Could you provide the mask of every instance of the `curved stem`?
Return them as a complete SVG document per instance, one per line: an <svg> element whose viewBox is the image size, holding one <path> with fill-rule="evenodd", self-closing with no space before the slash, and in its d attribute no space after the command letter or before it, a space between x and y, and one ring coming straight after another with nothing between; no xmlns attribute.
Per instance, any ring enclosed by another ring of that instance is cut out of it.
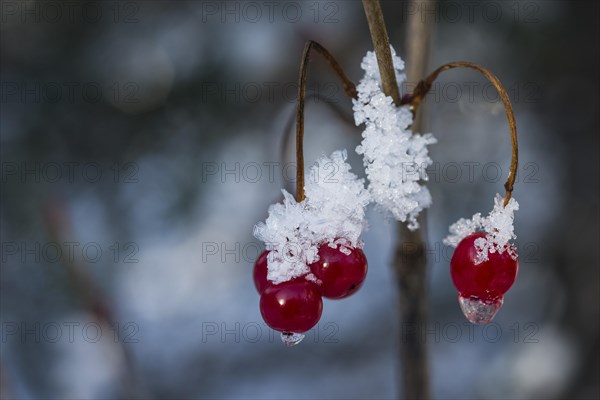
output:
<svg viewBox="0 0 600 400"><path fill-rule="evenodd" d="M320 102L330 109L339 119L341 121L351 127L355 127L354 120L352 116L345 113L341 106L331 98L322 95L318 93L308 93L305 98L305 103L311 101ZM282 138L280 146L280 158L285 165L285 157L286 151L289 147L290 142L293 138L291 134L296 132L291 129L294 127L296 118L296 111L293 109L286 121L285 126L282 131Z"/></svg>
<svg viewBox="0 0 600 400"><path fill-rule="evenodd" d="M305 181L304 174L304 157L303 153L304 125L304 109L306 90L306 85L308 66L310 51L314 50L321 54L330 65L342 82L344 86L344 90L348 96L354 99L358 98L355 84L349 79L340 65L330 52L318 43L311 40L306 43L303 53L300 67L298 87L298 91L296 119L296 194L296 199L299 203L305 199L304 190L304 185Z"/></svg>
<svg viewBox="0 0 600 400"><path fill-rule="evenodd" d="M507 92L497 77L484 67L474 63L462 61L458 61L445 64L435 70L427 77L419 82L412 95L402 99L401 104L410 104L414 114L425 96L429 92L433 83L442 72L452 69L459 68L466 68L475 70L481 73L497 90L503 102L510 130L512 150L512 156L508 178L504 185L506 192L504 203L505 207L511 198L517 173L518 163L518 152L517 129L511 102Z"/></svg>

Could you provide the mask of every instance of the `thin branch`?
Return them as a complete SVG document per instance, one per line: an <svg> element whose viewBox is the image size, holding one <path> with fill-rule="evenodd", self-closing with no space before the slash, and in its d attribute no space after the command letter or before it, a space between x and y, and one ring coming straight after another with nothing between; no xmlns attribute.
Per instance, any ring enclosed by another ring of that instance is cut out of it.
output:
<svg viewBox="0 0 600 400"><path fill-rule="evenodd" d="M423 80L418 83L412 95L403 98L402 103L406 104L410 103L415 114L424 97L431 88L433 83L442 72L452 69L459 68L464 68L476 70L480 73L496 88L503 103L510 131L512 151L512 155L508 178L504 186L506 191L504 202L505 207L511 198L517 174L518 166L518 150L517 129L514 114L509 96L503 85L495 75L485 68L475 63L463 61L458 61L445 64L438 68Z"/></svg>
<svg viewBox="0 0 600 400"><path fill-rule="evenodd" d="M323 104L331 110L339 119L341 121L351 127L355 127L354 119L352 115L348 114L346 109L344 109L336 102L334 98L324 96L318 93L308 93L305 98L305 103L312 101ZM294 109L286 119L285 125L282 131L282 138L280 146L280 158L285 165L287 159L285 155L292 139L292 134L296 132L291 128L295 125L296 116L296 112ZM346 132L348 133L355 134L355 132Z"/></svg>
<svg viewBox="0 0 600 400"><path fill-rule="evenodd" d="M394 69L388 36L380 4L378 0L363 0L363 5L367 19L374 48L376 53L382 84L382 88L385 95L391 97L396 105L400 104L400 95Z"/></svg>
<svg viewBox="0 0 600 400"><path fill-rule="evenodd" d="M407 27L405 44L407 59L406 72L409 83L415 83L423 77L428 68L428 63L431 39L433 33L432 24L423 20L423 13L411 13L407 20ZM414 112L414 117L412 127L417 132L422 132L423 130L421 113ZM421 0L417 6L422 10L435 10L435 0Z"/></svg>
<svg viewBox="0 0 600 400"><path fill-rule="evenodd" d="M426 343L420 338L419 330L427 323L426 272L426 264L425 243L422 231L411 232L404 224L399 224L399 232L394 263L399 291L399 305L400 329L410 328L400 341L401 373L405 398L429 398L429 379ZM379 1L375 0L362 0L378 62L384 94L393 98L395 105L400 105L401 101L392 60L388 37ZM427 36L413 38L419 43L407 46L411 51L407 58L418 66L425 66L427 52L422 50L426 45ZM411 79L422 76L423 72L413 68ZM424 22L415 20L408 24L412 26ZM425 226L424 217L426 213L422 213L421 226ZM419 125L413 124L413 129L420 129Z"/></svg>
<svg viewBox="0 0 600 400"><path fill-rule="evenodd" d="M116 320L115 314L108 299L93 281L81 263L67 256L63 262L70 281L77 297L82 300L83 305L98 322L104 326L111 327ZM61 248L69 241L64 239L72 233L71 224L64 204L54 201L50 201L44 205L42 210L45 223L50 239L55 243L62 243ZM133 355L120 336L120 332L115 332L117 339L114 344L120 352L124 366L121 379L123 394L126 398L141 397L149 398L149 395L138 380L134 371ZM63 252L69 251L65 246Z"/></svg>
<svg viewBox="0 0 600 400"><path fill-rule="evenodd" d="M398 224L398 236L394 261L394 269L399 290L398 303L400 322L400 326L404 333L400 341L401 374L403 386L403 397L407 399L430 399L430 383L428 352L427 342L422 339L421 335L422 329L426 327L428 320L427 278L426 235L426 209L419 215L420 231L410 231L403 222ZM427 67L432 28L431 19L421 19L421 13L412 13L409 17L407 26L406 39L407 78L409 82L417 82L425 74ZM414 119L411 128L415 133L423 131L424 112L418 113L414 112ZM424 1L419 3L421 7L427 6Z"/></svg>
<svg viewBox="0 0 600 400"><path fill-rule="evenodd" d="M343 84L346 94L352 98L357 98L357 93L355 84L348 78L341 66L329 51L318 43L313 41L308 41L305 45L301 62L299 75L297 104L296 121L296 184L296 199L299 203L305 199L304 188L305 179L304 174L304 156L303 152L304 132L304 107L305 101L307 76L310 51L314 50L321 54L330 65Z"/></svg>
<svg viewBox="0 0 600 400"><path fill-rule="evenodd" d="M305 197L304 190L304 184L305 180L304 173L304 154L303 150L304 132L304 105L306 86L306 79L308 67L308 59L311 46L311 42L307 42L304 48L300 69L298 88L298 94L296 120L296 198L297 202L303 201Z"/></svg>

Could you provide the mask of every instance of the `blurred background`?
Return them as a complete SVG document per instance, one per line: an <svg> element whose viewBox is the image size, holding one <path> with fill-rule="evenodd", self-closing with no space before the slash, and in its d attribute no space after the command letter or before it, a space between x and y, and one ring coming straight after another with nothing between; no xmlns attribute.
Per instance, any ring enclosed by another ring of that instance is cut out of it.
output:
<svg viewBox="0 0 600 400"><path fill-rule="evenodd" d="M425 102L426 126L440 141L430 149L434 163L428 170L434 203L428 213L429 300L430 320L424 327L403 327L397 322L396 289L391 267L397 226L374 208L368 210L369 230L363 235L370 271L362 290L344 301L325 301L322 319L299 346L287 349L261 319L251 273L254 260L264 246L252 237L253 224L266 218L268 205L280 200L281 188L293 189L295 172L291 135L299 62L305 40L314 39L330 50L356 83L361 77L360 60L372 46L361 3L357 1L154 1L1 1L0 27L1 239L1 396L7 399L42 398L104 399L109 398L398 398L401 394L397 349L407 329L419 329L429 348L432 393L435 398L599 398L599 309L598 4L590 1L440 1L433 10L415 2L382 2L391 42L404 59L406 20L415 13L434 22L429 70L452 60L469 60L486 66L498 76L511 94L519 130L520 168L514 195L522 207L516 214L520 273L493 325L472 327L461 314L448 270L452 250L441 243L451 222L492 209L494 193L502 193L510 159L510 142L502 105L492 87L472 71L443 73ZM308 168L319 155L346 147L354 172L364 177L361 159L354 152L362 130L354 125L349 99L327 65L316 54L309 69L305 156Z"/></svg>

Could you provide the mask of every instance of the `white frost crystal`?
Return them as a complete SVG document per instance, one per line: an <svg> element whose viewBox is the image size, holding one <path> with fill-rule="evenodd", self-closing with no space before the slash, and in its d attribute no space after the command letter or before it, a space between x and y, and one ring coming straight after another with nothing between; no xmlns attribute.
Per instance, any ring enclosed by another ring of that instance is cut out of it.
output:
<svg viewBox="0 0 600 400"><path fill-rule="evenodd" d="M517 239L514 230L514 212L519 209L519 204L513 197L504 208L504 199L497 193L494 202L494 207L487 217L482 217L480 213L474 214L470 220L462 218L449 227L450 234L444 239L443 243L451 246L456 247L461 240L479 230L483 230L486 234L485 238L480 238L475 240L474 244L477 251L477 264L488 260L488 252L491 253L508 251L510 256L516 260L517 256L512 245L507 245L511 239Z"/></svg>
<svg viewBox="0 0 600 400"><path fill-rule="evenodd" d="M414 121L408 105L400 107L394 105L391 97L385 96L381 88L379 70L375 53L368 52L361 65L366 74L357 86L358 98L352 102L356 126L364 124L366 129L362 132L363 141L356 149L357 153L362 155L369 183L369 190L373 200L381 208L391 213L395 219L403 222L408 221L409 229L414 230L418 228L417 217L420 212L431 205L431 196L428 190L421 182L428 180L426 168L433 163L428 154L427 145L435 143L436 139L430 134L421 135L413 133L409 127ZM392 47L392 58L399 86L407 78L402 72L405 64L397 55Z"/></svg>
<svg viewBox="0 0 600 400"><path fill-rule="evenodd" d="M276 284L306 275L309 280L317 279L310 272L308 265L318 260L318 246L327 243L332 247L341 246L341 251L350 251L346 247L361 248L360 234L366 225L365 208L370 201L370 196L364 185L364 181L350 171L351 167L346 161L347 155L346 150L333 152L330 157L322 156L311 169L305 184L305 199L299 204L291 194L283 190L284 202L269 206L267 221L258 223L254 229L254 236L265 243L269 251L267 279Z"/></svg>

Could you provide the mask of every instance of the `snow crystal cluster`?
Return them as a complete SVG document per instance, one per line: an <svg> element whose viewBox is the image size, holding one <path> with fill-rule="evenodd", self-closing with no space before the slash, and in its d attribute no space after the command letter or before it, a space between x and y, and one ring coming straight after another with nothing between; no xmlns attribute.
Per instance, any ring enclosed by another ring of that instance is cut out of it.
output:
<svg viewBox="0 0 600 400"><path fill-rule="evenodd" d="M519 209L519 204L513 197L504 208L504 199L497 193L494 202L494 207L487 217L482 217L480 213L475 213L470 220L462 218L449 227L450 234L444 239L443 243L451 246L456 247L461 240L479 230L486 233L485 238L476 239L474 243L477 252L476 265L488 260L488 253L493 253L498 252L501 254L506 250L513 259L517 260L517 255L512 245L507 245L511 239L517 239L514 230L514 212Z"/></svg>
<svg viewBox="0 0 600 400"><path fill-rule="evenodd" d="M356 149L357 153L362 155L368 179L370 183L368 189L374 202L382 209L391 213L395 219L403 222L408 221L409 229L414 230L418 228L417 217L420 212L431 205L431 196L428 190L421 182L428 180L426 168L433 163L428 154L427 145L435 143L436 139L430 134L421 135L412 133L410 127L414 119L408 105L396 108L391 97L385 96L381 88L379 70L375 53L369 51L360 64L365 73L357 88L359 98L352 102L356 126L364 124L366 129L362 132L363 141ZM397 80L400 85L407 78L402 72L405 64L397 55L392 47L392 56Z"/></svg>
<svg viewBox="0 0 600 400"><path fill-rule="evenodd" d="M276 284L306 275L307 279L317 280L310 272L308 265L318 261L318 246L326 243L332 247L340 246L340 250L349 255L349 248L362 248L362 243L359 238L362 231L366 227L365 209L370 201L369 192L365 189L363 180L350 171L351 167L346 161L347 155L346 150L333 152L330 157L322 156L310 170L305 186L305 199L298 203L291 194L282 189L284 197L283 203L274 204L269 207L267 221L258 223L254 229L254 236L265 243L269 251L267 279Z"/></svg>

